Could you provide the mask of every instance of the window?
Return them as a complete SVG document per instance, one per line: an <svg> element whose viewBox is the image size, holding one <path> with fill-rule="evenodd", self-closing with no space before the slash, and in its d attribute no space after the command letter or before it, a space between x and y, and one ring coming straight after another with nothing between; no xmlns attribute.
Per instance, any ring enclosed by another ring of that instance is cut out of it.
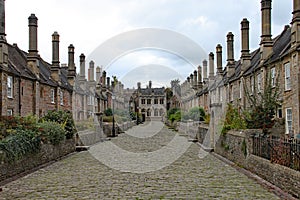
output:
<svg viewBox="0 0 300 200"><path fill-rule="evenodd" d="M62 90L60 92L60 105L64 105L64 100L63 102L64 98L64 94Z"/></svg>
<svg viewBox="0 0 300 200"><path fill-rule="evenodd" d="M158 99L154 99L154 104L158 104Z"/></svg>
<svg viewBox="0 0 300 200"><path fill-rule="evenodd" d="M7 116L12 116L13 114L13 110L12 109L8 109L7 112Z"/></svg>
<svg viewBox="0 0 300 200"><path fill-rule="evenodd" d="M51 103L55 103L55 93L54 89L51 89L50 92Z"/></svg>
<svg viewBox="0 0 300 200"><path fill-rule="evenodd" d="M275 67L271 68L271 72L270 70L271 74L271 86L274 87L275 87L275 78L276 74Z"/></svg>
<svg viewBox="0 0 300 200"><path fill-rule="evenodd" d="M13 77L12 76L8 76L7 79L7 97L12 98L13 98Z"/></svg>
<svg viewBox="0 0 300 200"><path fill-rule="evenodd" d="M89 97L88 95L88 99L87 102L88 100L88 105L94 105L94 98L91 94Z"/></svg>
<svg viewBox="0 0 300 200"><path fill-rule="evenodd" d="M288 134L292 133L292 110L291 108L287 108L286 111L286 134Z"/></svg>
<svg viewBox="0 0 300 200"><path fill-rule="evenodd" d="M151 99L147 99L147 104L151 104Z"/></svg>
<svg viewBox="0 0 300 200"><path fill-rule="evenodd" d="M258 91L256 92L261 92L262 88L262 75L260 72L257 76L257 89Z"/></svg>
<svg viewBox="0 0 300 200"><path fill-rule="evenodd" d="M160 99L160 104L164 104L164 99Z"/></svg>
<svg viewBox="0 0 300 200"><path fill-rule="evenodd" d="M277 109L277 116L278 118L282 118L282 107L280 104Z"/></svg>
<svg viewBox="0 0 300 200"><path fill-rule="evenodd" d="M222 94L223 96L222 92L222 88L219 88L219 100L221 103L223 99Z"/></svg>
<svg viewBox="0 0 300 200"><path fill-rule="evenodd" d="M154 116L158 116L158 109L155 109L154 112Z"/></svg>
<svg viewBox="0 0 300 200"><path fill-rule="evenodd" d="M285 90L290 90L291 88L291 80L290 73L291 75L290 70L290 64L289 62L284 65L285 73Z"/></svg>
<svg viewBox="0 0 300 200"><path fill-rule="evenodd" d="M44 88L42 86L40 89L40 98L43 98Z"/></svg>
<svg viewBox="0 0 300 200"><path fill-rule="evenodd" d="M145 104L145 99L141 99L141 104Z"/></svg>

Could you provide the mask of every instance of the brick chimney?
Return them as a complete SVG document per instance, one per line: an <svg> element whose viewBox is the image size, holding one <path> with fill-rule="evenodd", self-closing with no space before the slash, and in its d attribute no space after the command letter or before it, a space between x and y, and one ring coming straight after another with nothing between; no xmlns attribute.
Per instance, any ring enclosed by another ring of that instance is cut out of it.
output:
<svg viewBox="0 0 300 200"><path fill-rule="evenodd" d="M293 16L291 24L292 24L291 33L292 36L291 39L292 48L296 48L300 43L300 29L299 31L300 23L300 0L294 0L293 3Z"/></svg>
<svg viewBox="0 0 300 200"><path fill-rule="evenodd" d="M203 82L207 82L208 78L207 77L208 74L207 73L208 68L207 70L207 63L208 65L207 60L203 60Z"/></svg>
<svg viewBox="0 0 300 200"><path fill-rule="evenodd" d="M106 87L106 71L103 71L102 76L102 87Z"/></svg>
<svg viewBox="0 0 300 200"><path fill-rule="evenodd" d="M214 78L214 54L211 52L210 51L209 58L209 80L213 80Z"/></svg>
<svg viewBox="0 0 300 200"><path fill-rule="evenodd" d="M61 83L60 76L60 69L59 52L59 37L60 37L58 33L56 32L55 31L52 35L52 58L51 75L52 79L59 83L59 84Z"/></svg>
<svg viewBox="0 0 300 200"><path fill-rule="evenodd" d="M190 83L193 88L194 82L194 78L192 72L190 75Z"/></svg>
<svg viewBox="0 0 300 200"><path fill-rule="evenodd" d="M230 31L227 35L227 65L226 69L227 73L227 77L229 77L233 76L233 75L235 71L234 53L234 35Z"/></svg>
<svg viewBox="0 0 300 200"><path fill-rule="evenodd" d="M273 45L271 31L271 10L272 0L262 0L261 3L261 27L262 31L260 47L261 59L263 61L267 59L270 55L272 53L272 49Z"/></svg>
<svg viewBox="0 0 300 200"><path fill-rule="evenodd" d="M149 81L149 87L151 90L152 86L152 81Z"/></svg>
<svg viewBox="0 0 300 200"><path fill-rule="evenodd" d="M250 65L251 64L250 59L249 40L249 21L245 18L244 18L241 23L241 39L242 45L241 56L242 72L244 72Z"/></svg>
<svg viewBox="0 0 300 200"><path fill-rule="evenodd" d="M6 37L5 28L5 2L4 0L0 0L0 18L1 16L0 21L0 40L6 41L5 35Z"/></svg>
<svg viewBox="0 0 300 200"><path fill-rule="evenodd" d="M100 82L101 70L101 69L98 65L96 68L96 82L99 83Z"/></svg>
<svg viewBox="0 0 300 200"><path fill-rule="evenodd" d="M88 81L95 81L94 76L94 72L95 74L94 69L94 61L90 61L89 66L89 71L88 69L89 76L88 77Z"/></svg>
<svg viewBox="0 0 300 200"><path fill-rule="evenodd" d="M28 19L29 35L29 47L27 59L27 64L31 71L39 78L39 68L37 44L38 44L37 37L38 18L34 15L36 14L31 14Z"/></svg>
<svg viewBox="0 0 300 200"><path fill-rule="evenodd" d="M4 0L0 0L0 53L1 51L0 58L0 64L6 68L8 67L8 47L6 41L5 24L5 2Z"/></svg>
<svg viewBox="0 0 300 200"><path fill-rule="evenodd" d="M71 43L68 48L68 80L71 85L74 86L74 83L76 75L76 69L74 61L74 55L75 53L74 49L75 49L73 45Z"/></svg>
<svg viewBox="0 0 300 200"><path fill-rule="evenodd" d="M194 78L193 82L193 86L196 90L198 86L198 79L197 74L197 70L194 70L193 78Z"/></svg>
<svg viewBox="0 0 300 200"><path fill-rule="evenodd" d="M79 58L80 58L80 70L79 79L81 80L85 80L86 79L85 74L85 55L82 53Z"/></svg>
<svg viewBox="0 0 300 200"><path fill-rule="evenodd" d="M110 86L110 77L107 77L107 87L109 90Z"/></svg>
<svg viewBox="0 0 300 200"><path fill-rule="evenodd" d="M223 73L222 68L222 47L219 43L216 47L217 63L217 74L221 74Z"/></svg>

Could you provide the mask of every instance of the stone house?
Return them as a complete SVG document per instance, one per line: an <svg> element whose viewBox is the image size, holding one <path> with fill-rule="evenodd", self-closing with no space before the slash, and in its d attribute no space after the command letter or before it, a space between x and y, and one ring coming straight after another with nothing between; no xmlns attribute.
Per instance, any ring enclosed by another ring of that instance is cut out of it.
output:
<svg viewBox="0 0 300 200"><path fill-rule="evenodd" d="M0 92L0 103L1 115L23 115L34 114L38 116L42 116L49 110L57 109L66 110L72 110L72 100L74 79L76 70L73 57L74 53L74 49L73 45L69 45L69 62L67 66L61 67L59 59L59 36L57 32L54 32L52 36L53 51L52 64L48 63L39 56L38 51L38 40L37 36L38 28L38 18L33 14L31 14L28 19L29 35L29 48L28 52L23 51L15 44L12 45L6 42L5 23L5 9L4 0L0 0L0 25L0 79L1 83Z"/></svg>
<svg viewBox="0 0 300 200"><path fill-rule="evenodd" d="M272 38L271 31L271 0L261 0L261 14L262 24L261 41L258 48L251 52L249 49L249 22L246 18L241 21L241 57L237 60L234 59L234 36L230 31L227 35L227 62L226 66L222 67L222 47L219 43L216 47L216 69L215 66L214 53L209 53L209 75L207 79L207 62L203 61L203 72L200 68L197 82L202 83L202 87L195 87L195 74L191 74L182 85L182 96L187 98L182 98L182 109L186 110L197 104L205 109L211 116L210 131L213 133L211 139L213 144L214 136L218 134L224 118L226 109L228 103L232 103L241 110L248 108L250 104L248 101L247 94L252 95L263 92L266 80L270 80L270 84L275 88L278 88L280 94L278 99L281 104L277 109L276 114L276 118L282 118L285 122L285 131L281 134L289 134L292 136L300 133L299 116L300 112L299 105L300 101L299 96L299 70L297 67L299 64L299 55L300 33L299 29L300 21L300 0L294 0L291 25L286 25L278 36ZM192 98L191 93L196 93L197 100Z"/></svg>
<svg viewBox="0 0 300 200"><path fill-rule="evenodd" d="M141 88L141 84L139 81L137 84L137 88L133 93L130 102L130 108L136 112L141 114L142 120L142 121L157 120L162 120L166 114L166 111L167 101L165 89L164 87L158 88L154 88L152 87L152 83L153 82L149 81L149 85L145 88Z"/></svg>

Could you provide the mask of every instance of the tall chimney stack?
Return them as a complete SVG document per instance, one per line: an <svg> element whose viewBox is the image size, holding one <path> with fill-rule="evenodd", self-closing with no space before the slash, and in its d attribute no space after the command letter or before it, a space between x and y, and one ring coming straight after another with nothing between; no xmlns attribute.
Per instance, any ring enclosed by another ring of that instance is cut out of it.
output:
<svg viewBox="0 0 300 200"><path fill-rule="evenodd" d="M107 87L109 90L110 86L110 77L107 77Z"/></svg>
<svg viewBox="0 0 300 200"><path fill-rule="evenodd" d="M27 64L31 71L39 78L39 64L38 59L37 40L37 36L38 18L34 15L36 14L31 14L28 19L29 35L29 48L27 58Z"/></svg>
<svg viewBox="0 0 300 200"><path fill-rule="evenodd" d="M211 52L210 51L209 58L209 78L210 80L214 79L214 54Z"/></svg>
<svg viewBox="0 0 300 200"><path fill-rule="evenodd" d="M149 81L149 87L151 90L152 86L152 81Z"/></svg>
<svg viewBox="0 0 300 200"><path fill-rule="evenodd" d="M0 34L0 64L6 68L8 67L8 47L6 42L5 25L5 2L4 0L0 0Z"/></svg>
<svg viewBox="0 0 300 200"><path fill-rule="evenodd" d="M100 82L101 70L99 66L97 66L96 69L96 82L99 83Z"/></svg>
<svg viewBox="0 0 300 200"><path fill-rule="evenodd" d="M271 8L272 0L262 0L261 3L261 27L262 31L261 40L260 46L261 46L260 50L261 56L261 60L263 61L267 59L270 55L272 53L272 49L273 45L271 31Z"/></svg>
<svg viewBox="0 0 300 200"><path fill-rule="evenodd" d="M73 45L71 43L68 48L68 78L69 82L73 87L74 85L74 83L76 74L76 70L74 60L74 56L75 52L74 49L75 49Z"/></svg>
<svg viewBox="0 0 300 200"><path fill-rule="evenodd" d="M6 41L5 35L6 37L5 28L5 2L4 0L0 0L0 18L1 16L0 21L0 40Z"/></svg>
<svg viewBox="0 0 300 200"><path fill-rule="evenodd" d="M227 73L227 77L231 77L234 73L235 68L233 67L235 67L234 56L234 36L231 31L227 35L227 65L226 69Z"/></svg>
<svg viewBox="0 0 300 200"><path fill-rule="evenodd" d="M197 90L198 85L198 81L197 70L194 70L193 78L194 78L193 84L194 88L196 88Z"/></svg>
<svg viewBox="0 0 300 200"><path fill-rule="evenodd" d="M216 47L217 63L217 74L221 74L223 73L222 70L222 47L219 43Z"/></svg>
<svg viewBox="0 0 300 200"><path fill-rule="evenodd" d="M29 29L29 48L28 53L29 51L28 58L37 58L38 54L38 45L37 36L38 18L34 15L36 14L31 14L29 18L28 17L29 25L28 23Z"/></svg>
<svg viewBox="0 0 300 200"><path fill-rule="evenodd" d="M80 80L85 80L86 79L85 76L85 55L82 53L80 56L80 72L79 76Z"/></svg>
<svg viewBox="0 0 300 200"><path fill-rule="evenodd" d="M102 87L106 87L106 71L103 71L102 76Z"/></svg>
<svg viewBox="0 0 300 200"><path fill-rule="evenodd" d="M203 82L207 82L207 74L208 76L207 72L208 68L207 70L207 63L208 65L207 60L203 60Z"/></svg>
<svg viewBox="0 0 300 200"><path fill-rule="evenodd" d="M51 72L51 76L55 81L59 83L61 82L60 77L60 69L59 52L59 39L60 37L58 33L56 32L55 31L52 35L52 61Z"/></svg>
<svg viewBox="0 0 300 200"><path fill-rule="evenodd" d="M251 64L250 59L249 40L249 21L245 18L244 18L241 23L241 33L242 45L241 56L242 72L244 72L250 65Z"/></svg>
<svg viewBox="0 0 300 200"><path fill-rule="evenodd" d="M94 61L90 61L89 66L89 81L95 81L94 78Z"/></svg>
<svg viewBox="0 0 300 200"><path fill-rule="evenodd" d="M291 32L292 37L291 38L291 42L292 48L297 48L300 43L300 31L298 27L300 27L300 0L294 0L293 3L293 15Z"/></svg>

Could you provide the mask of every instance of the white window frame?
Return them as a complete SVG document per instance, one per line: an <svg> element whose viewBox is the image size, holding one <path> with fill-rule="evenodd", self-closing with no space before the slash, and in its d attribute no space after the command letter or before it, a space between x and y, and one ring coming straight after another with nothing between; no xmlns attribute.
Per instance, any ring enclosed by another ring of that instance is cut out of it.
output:
<svg viewBox="0 0 300 200"><path fill-rule="evenodd" d="M257 90L258 93L262 91L262 75L263 74L259 73L257 75L257 89L258 91Z"/></svg>
<svg viewBox="0 0 300 200"><path fill-rule="evenodd" d="M292 108L286 108L286 119L285 117L286 121L286 134L292 133L293 127L293 121L292 112Z"/></svg>
<svg viewBox="0 0 300 200"><path fill-rule="evenodd" d="M63 102L64 98L64 94L62 90L60 90L60 105L64 105L64 100Z"/></svg>
<svg viewBox="0 0 300 200"><path fill-rule="evenodd" d="M276 73L276 68L274 67L272 67L270 71L271 75L271 86L274 87L275 87L275 83Z"/></svg>
<svg viewBox="0 0 300 200"><path fill-rule="evenodd" d="M284 64L285 74L285 90L290 90L291 88L291 73L290 62L288 62Z"/></svg>
<svg viewBox="0 0 300 200"><path fill-rule="evenodd" d="M53 89L50 90L50 95L51 103L55 103L55 90Z"/></svg>
<svg viewBox="0 0 300 200"><path fill-rule="evenodd" d="M7 97L9 98L13 98L13 85L14 87L13 81L13 77L11 76L7 76Z"/></svg>

